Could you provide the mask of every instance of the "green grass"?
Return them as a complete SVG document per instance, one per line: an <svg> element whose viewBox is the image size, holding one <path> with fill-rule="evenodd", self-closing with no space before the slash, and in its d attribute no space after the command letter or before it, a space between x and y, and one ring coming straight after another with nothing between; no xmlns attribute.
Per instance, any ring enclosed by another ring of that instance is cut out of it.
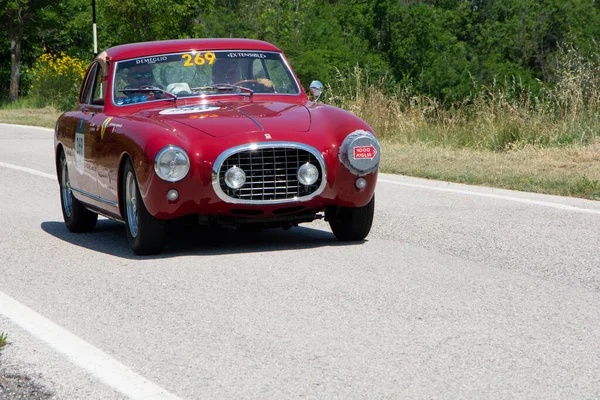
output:
<svg viewBox="0 0 600 400"><path fill-rule="evenodd" d="M2 332L0 332L0 351L2 351L4 349L8 342L7 341L8 336L6 333Z"/></svg>
<svg viewBox="0 0 600 400"><path fill-rule="evenodd" d="M38 126L50 128L55 128L56 121L60 114L54 107L48 106L41 108L32 106L38 103L27 100L14 104L4 104L0 105L0 122L3 123Z"/></svg>
<svg viewBox="0 0 600 400"><path fill-rule="evenodd" d="M460 149L444 147L431 144L396 144L383 141L381 171L425 178L523 191L600 200L600 161L597 156L600 152L600 139L586 146L541 149L533 146L502 152L497 152L464 148Z"/></svg>

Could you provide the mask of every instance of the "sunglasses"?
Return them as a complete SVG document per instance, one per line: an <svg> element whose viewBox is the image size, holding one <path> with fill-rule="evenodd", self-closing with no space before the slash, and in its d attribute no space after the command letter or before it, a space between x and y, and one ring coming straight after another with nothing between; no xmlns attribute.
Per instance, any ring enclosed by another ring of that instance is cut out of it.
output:
<svg viewBox="0 0 600 400"><path fill-rule="evenodd" d="M153 78L153 73L151 72L133 72L130 76L137 80L144 78Z"/></svg>

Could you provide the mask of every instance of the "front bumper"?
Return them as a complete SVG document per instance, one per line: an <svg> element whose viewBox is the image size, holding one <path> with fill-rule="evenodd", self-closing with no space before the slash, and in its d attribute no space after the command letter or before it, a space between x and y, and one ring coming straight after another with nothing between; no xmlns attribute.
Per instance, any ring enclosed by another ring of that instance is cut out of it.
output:
<svg viewBox="0 0 600 400"><path fill-rule="evenodd" d="M218 170L223 158L215 157L214 163L192 158L192 164L189 174L181 181L174 183L163 181L153 173L148 174L148 181L140 187L146 208L155 217L161 219L172 219L190 215L204 215L228 217L241 217L260 220L279 219L287 215L319 212L328 206L333 205L352 207L360 207L366 205L372 197L376 186L377 170L363 177L368 184L362 189L357 189L355 182L360 176L349 171L338 159L337 148L331 147L317 149L311 146L302 144L303 148L311 148L319 160L323 175L316 190L307 196L296 196L286 199L271 198L266 200L244 201L227 196L218 186ZM264 142L264 147L299 145L298 143L284 142ZM167 192L172 189L178 190L179 198L175 201L167 200ZM219 154L230 154L229 150ZM244 145L235 147L247 147L252 145Z"/></svg>

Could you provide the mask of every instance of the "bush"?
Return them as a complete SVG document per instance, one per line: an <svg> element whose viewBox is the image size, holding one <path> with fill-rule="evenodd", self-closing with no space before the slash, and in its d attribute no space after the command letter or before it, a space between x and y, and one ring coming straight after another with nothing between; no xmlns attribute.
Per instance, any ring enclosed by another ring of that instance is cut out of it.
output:
<svg viewBox="0 0 600 400"><path fill-rule="evenodd" d="M61 52L59 55L55 55L46 53L37 58L32 68L26 72L30 81L30 86L29 95L39 99L43 99L44 105L54 106L60 110L67 110L72 108L77 104L77 100L81 83L86 70L86 62L80 59L69 56Z"/></svg>

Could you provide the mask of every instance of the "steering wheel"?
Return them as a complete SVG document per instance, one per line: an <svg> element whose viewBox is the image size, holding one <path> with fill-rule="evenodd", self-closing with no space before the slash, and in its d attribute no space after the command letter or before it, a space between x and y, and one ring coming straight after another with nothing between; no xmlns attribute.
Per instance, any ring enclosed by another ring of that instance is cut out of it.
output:
<svg viewBox="0 0 600 400"><path fill-rule="evenodd" d="M144 85L142 86L141 86L137 89L147 90L145 89L151 90L156 89L156 91L148 93L148 95L152 95L155 99L161 99L163 96L161 92L162 88L157 85Z"/></svg>
<svg viewBox="0 0 600 400"><path fill-rule="evenodd" d="M252 90L256 91L256 88L260 85L262 84L256 80L252 79L248 79L246 80L242 80L235 83L233 84L236 86L238 86L242 84L251 84L243 87L247 87Z"/></svg>
<svg viewBox="0 0 600 400"><path fill-rule="evenodd" d="M144 85L139 87L138 88L138 89L147 90L155 90L159 92L165 89L157 85Z"/></svg>
<svg viewBox="0 0 600 400"><path fill-rule="evenodd" d="M239 86L237 85L248 83L250 87L248 88L260 93L270 93L275 92L274 86L270 86L255 79L248 79L246 80L242 80L235 83L234 85Z"/></svg>
<svg viewBox="0 0 600 400"><path fill-rule="evenodd" d="M243 83L250 83L259 84L261 83L256 80L252 79L248 79L246 80L242 80L235 83L233 84L235 85L239 85Z"/></svg>

